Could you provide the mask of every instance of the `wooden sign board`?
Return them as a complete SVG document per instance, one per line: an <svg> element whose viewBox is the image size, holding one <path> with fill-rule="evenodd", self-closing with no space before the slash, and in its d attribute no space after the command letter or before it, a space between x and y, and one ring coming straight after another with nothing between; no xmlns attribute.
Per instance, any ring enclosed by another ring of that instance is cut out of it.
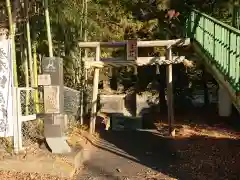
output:
<svg viewBox="0 0 240 180"><path fill-rule="evenodd" d="M138 56L138 53L137 40L128 40L127 43L127 48L126 46L127 50L127 60L130 61L136 61Z"/></svg>

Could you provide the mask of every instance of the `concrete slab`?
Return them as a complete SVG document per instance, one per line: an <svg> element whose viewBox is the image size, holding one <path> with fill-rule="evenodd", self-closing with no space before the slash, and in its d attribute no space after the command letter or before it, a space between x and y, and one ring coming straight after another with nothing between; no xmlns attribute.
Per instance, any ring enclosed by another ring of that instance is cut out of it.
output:
<svg viewBox="0 0 240 180"><path fill-rule="evenodd" d="M59 156L60 155L55 155L48 153L47 152L36 155L27 155L27 158L23 158L19 156L10 158L8 158L1 160L0 166L0 170L10 171L25 172L32 173L47 174L64 178L71 178L74 174L76 171L82 165L78 162L83 162L82 157L85 157L82 155L83 151L84 153L83 148L74 148L71 153L66 154Z"/></svg>
<svg viewBox="0 0 240 180"><path fill-rule="evenodd" d="M70 147L67 143L65 137L46 137L46 141L50 149L51 149L52 153L61 154L69 153L71 152L71 148Z"/></svg>

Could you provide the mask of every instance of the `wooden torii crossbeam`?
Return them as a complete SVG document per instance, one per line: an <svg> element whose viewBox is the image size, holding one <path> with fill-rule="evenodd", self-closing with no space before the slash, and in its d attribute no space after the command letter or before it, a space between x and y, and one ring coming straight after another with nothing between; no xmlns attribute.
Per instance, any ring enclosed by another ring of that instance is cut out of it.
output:
<svg viewBox="0 0 240 180"><path fill-rule="evenodd" d="M146 41L137 41L137 47L161 47L178 46L186 46L190 44L190 38L187 38L185 39L166 40L162 40ZM127 40L128 41L114 42L79 42L78 44L80 48L95 48L99 46L106 48L122 47L127 45L129 41Z"/></svg>
<svg viewBox="0 0 240 180"><path fill-rule="evenodd" d="M186 58L183 56L172 56L172 47L175 46L180 46L178 47L187 46L191 43L189 38L186 39L162 40L149 41L145 41L129 40L121 42L79 42L78 44L80 48L96 48L96 53L95 58L85 58L84 61L87 68L94 67L93 89L92 100L92 105L90 125L90 132L91 134L95 132L96 117L97 109L98 83L99 85L99 69L107 65L110 66L129 66L127 65L134 66L152 65L159 64L157 65L167 64L167 97L168 113L169 135L175 135L175 130L172 126L174 122L173 88L172 77L172 64L182 63ZM156 57L138 57L138 47L166 47L166 56ZM127 57L109 58L101 58L101 47L106 48L110 48L122 47L126 46L127 52Z"/></svg>

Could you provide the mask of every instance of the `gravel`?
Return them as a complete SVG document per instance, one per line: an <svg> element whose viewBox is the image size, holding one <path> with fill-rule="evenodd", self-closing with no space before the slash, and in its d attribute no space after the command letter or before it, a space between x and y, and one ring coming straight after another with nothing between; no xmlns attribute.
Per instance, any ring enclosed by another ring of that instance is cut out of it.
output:
<svg viewBox="0 0 240 180"><path fill-rule="evenodd" d="M64 178L48 175L44 175L36 173L29 173L21 172L5 171L0 171L0 179L3 180L69 180L69 178Z"/></svg>

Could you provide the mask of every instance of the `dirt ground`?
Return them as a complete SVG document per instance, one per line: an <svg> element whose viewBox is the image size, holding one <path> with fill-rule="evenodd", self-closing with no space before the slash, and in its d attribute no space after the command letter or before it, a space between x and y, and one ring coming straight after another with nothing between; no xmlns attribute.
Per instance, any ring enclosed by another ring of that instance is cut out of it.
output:
<svg viewBox="0 0 240 180"><path fill-rule="evenodd" d="M177 179L182 180L236 180L240 179L240 134L233 122L238 124L239 116L233 117L226 119L220 119L214 116L207 117L198 112L199 116L185 117L178 118L176 121L176 137L174 138L167 136L168 129L165 120L154 121L155 129L151 130L127 131L99 131L97 135L96 147L91 150L91 156L89 160L85 162L81 170L73 179L80 180L144 180L173 180ZM64 180L66 179L54 176L20 172L0 171L0 179L17 180Z"/></svg>
<svg viewBox="0 0 240 180"><path fill-rule="evenodd" d="M54 176L46 175L35 173L28 173L20 172L4 171L0 171L0 179L3 180L68 180L68 178L62 178Z"/></svg>
<svg viewBox="0 0 240 180"><path fill-rule="evenodd" d="M174 138L167 136L168 128L165 120L154 121L155 130L129 131L120 131L116 132L110 131L99 131L98 135L100 139L98 143L103 154L107 151L118 156L129 160L130 163L141 164L133 168L129 164L125 169L132 170L133 172L142 171L147 172L150 168L154 175L147 176L146 173L135 179L146 179L159 180L163 179L196 180L236 180L240 179L240 134L237 130L239 125L239 115L227 118L220 118L214 115L205 115L200 113L196 113L195 116L181 117L179 116L176 120L176 137ZM106 168L110 163L113 155L109 155L101 159ZM136 173L131 173L126 177L129 179L134 179ZM113 166L111 171L115 174ZM108 159L108 161L104 161L104 159ZM110 170L112 165L109 166ZM122 165L123 167L127 165Z"/></svg>
<svg viewBox="0 0 240 180"><path fill-rule="evenodd" d="M240 144L239 137L236 135L225 133L227 132L220 133L210 130L207 132L203 129L203 135L200 135L199 130L188 129L185 127L186 137L179 133L175 139L164 137L161 132L156 131L116 132L107 132L101 133L101 153L97 153L99 157L90 163L90 167L97 163L99 168L103 164L101 169L106 169L111 171L116 174L116 170L118 167L124 169L122 173L130 179L169 179L208 180L234 180L240 179ZM116 154L119 159L125 159L125 162L118 163L124 160L117 160L118 164L110 161L116 161ZM143 171L145 172L139 178L134 178L138 173ZM152 171L152 175L146 176L149 169ZM129 163L125 163L128 158ZM210 136L206 136L208 132ZM103 155L105 157L98 158ZM134 167L131 163L135 164ZM98 164L97 161L101 161ZM111 153L106 153L107 151Z"/></svg>

